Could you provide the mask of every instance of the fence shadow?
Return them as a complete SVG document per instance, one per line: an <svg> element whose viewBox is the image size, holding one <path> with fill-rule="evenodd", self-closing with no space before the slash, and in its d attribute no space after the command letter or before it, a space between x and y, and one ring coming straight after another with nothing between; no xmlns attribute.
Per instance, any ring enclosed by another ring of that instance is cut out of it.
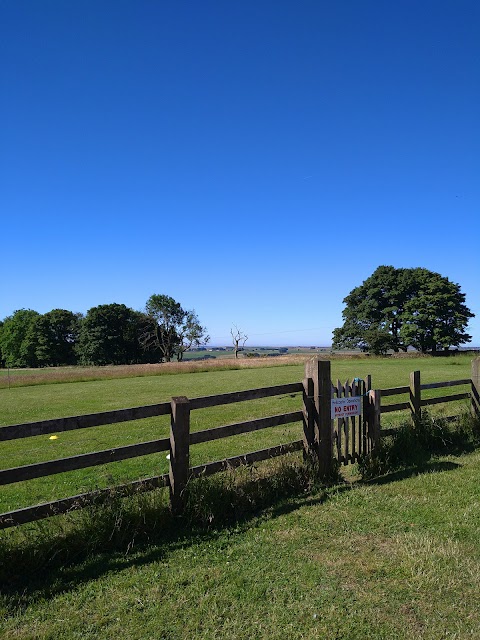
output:
<svg viewBox="0 0 480 640"><path fill-rule="evenodd" d="M427 473L432 473L450 471L460 468L462 466L457 463L449 461L429 461L422 464L409 467L389 473L383 475L372 479L362 481L363 483L368 484L381 485L396 482Z"/></svg>
<svg viewBox="0 0 480 640"><path fill-rule="evenodd" d="M387 484L425 473L451 471L461 467L458 463L447 461L429 461L424 464L383 475L371 480L346 481L339 473L328 485L313 482L307 465L285 461L275 461L269 474L259 478L255 467L245 467L226 473L194 480L191 485L184 515L175 517L171 514L165 494L158 500L162 490L154 492L150 503L145 494L139 497L141 504L129 505L129 498L118 499L100 508L92 508L28 525L23 546L9 549L3 547L4 539L0 538L0 592L4 597L3 605L6 611L16 612L39 599L50 599L111 572L160 561L176 550L216 539L233 527L240 533L250 527L257 518L274 519L293 512L305 506L321 505L340 493L353 490L360 484ZM60 523L70 518L73 524L67 534L62 529L65 525Z"/></svg>
<svg viewBox="0 0 480 640"><path fill-rule="evenodd" d="M139 496L140 504L129 504L129 498L117 499L102 507L91 508L27 525L22 544L7 548L4 535L0 536L0 592L4 597L4 607L16 611L39 599L50 599L59 594L73 590L81 584L96 579L109 572L159 561L180 548L214 540L233 527L239 532L246 530L259 518L274 519L308 505L317 505L326 502L330 496L353 488L339 476L332 477L330 485L313 481L306 463L274 460L269 474L259 477L259 469L245 467L213 476L195 479L189 487L186 509L184 515L173 517L166 496L157 501L152 494L150 504L145 493ZM15 536L22 536L22 527L16 529ZM65 532L65 523L70 520L69 532Z"/></svg>

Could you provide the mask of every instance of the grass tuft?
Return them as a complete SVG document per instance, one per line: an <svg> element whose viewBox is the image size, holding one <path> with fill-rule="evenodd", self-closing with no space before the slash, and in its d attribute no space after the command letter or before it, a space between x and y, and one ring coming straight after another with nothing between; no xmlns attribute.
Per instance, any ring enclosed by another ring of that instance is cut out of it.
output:
<svg viewBox="0 0 480 640"><path fill-rule="evenodd" d="M424 408L421 418L413 423L409 421L401 424L394 434L381 439L372 453L362 459L357 465L362 478L367 480L396 471L410 467L419 467L426 464L433 456L466 452L480 446L480 420L469 413L462 413L455 421L442 416L434 415Z"/></svg>

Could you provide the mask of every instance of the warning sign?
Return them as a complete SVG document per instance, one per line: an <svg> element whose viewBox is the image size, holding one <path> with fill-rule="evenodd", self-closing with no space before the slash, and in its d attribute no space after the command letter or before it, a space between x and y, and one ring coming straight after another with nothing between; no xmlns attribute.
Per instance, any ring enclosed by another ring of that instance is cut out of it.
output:
<svg viewBox="0 0 480 640"><path fill-rule="evenodd" d="M350 398L336 398L331 400L331 419L337 419L354 416L361 415L361 397L352 397Z"/></svg>

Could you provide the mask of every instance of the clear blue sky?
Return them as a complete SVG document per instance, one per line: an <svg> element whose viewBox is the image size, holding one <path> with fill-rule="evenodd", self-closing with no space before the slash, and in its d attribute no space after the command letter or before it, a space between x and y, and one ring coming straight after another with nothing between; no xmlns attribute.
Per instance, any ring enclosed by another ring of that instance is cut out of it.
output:
<svg viewBox="0 0 480 640"><path fill-rule="evenodd" d="M261 0L188 2L159 0L0 0L0 172L1 252L0 319L22 307L44 312L59 307L83 313L95 305L116 302L141 310L152 293L170 294L186 308L195 310L216 344L227 343L234 323L250 336L248 344L329 345L332 330L342 324L343 298L382 264L432 269L460 284L468 306L477 316L471 323L472 345L480 345L480 4L477 0L387 1Z"/></svg>

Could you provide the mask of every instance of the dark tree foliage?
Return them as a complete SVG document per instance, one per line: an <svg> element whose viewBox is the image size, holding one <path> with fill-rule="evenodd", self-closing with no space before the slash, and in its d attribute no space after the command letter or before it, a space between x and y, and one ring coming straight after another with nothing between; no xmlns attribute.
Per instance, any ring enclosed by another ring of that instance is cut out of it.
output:
<svg viewBox="0 0 480 640"><path fill-rule="evenodd" d="M4 319L2 328L0 332L0 347L2 354L2 358L6 366L11 367L35 367L37 364L34 345L29 338L29 334L31 327L40 314L34 310L26 309L20 309Z"/></svg>
<svg viewBox="0 0 480 640"><path fill-rule="evenodd" d="M81 324L78 346L78 355L82 364L96 365L119 364L130 364L144 361L139 339L145 320L143 315L122 304L113 303L90 308Z"/></svg>
<svg viewBox="0 0 480 640"><path fill-rule="evenodd" d="M183 353L192 347L208 342L209 338L206 334L206 329L200 323L194 310L184 310L181 305L170 296L161 294L154 294L147 300L145 314L147 318L141 338L142 345L146 351L157 350L162 361L170 362L175 355L180 362L183 358Z"/></svg>
<svg viewBox="0 0 480 640"><path fill-rule="evenodd" d="M54 366L81 364L90 365L125 364L168 361L175 357L181 361L186 350L207 342L209 339L194 310L185 310L173 298L163 295L152 295L146 304L146 313L136 311L122 304L113 303L91 307L85 317L63 309L55 309L42 315L35 311L27 309L18 310L0 322L0 366L19 367Z"/></svg>
<svg viewBox="0 0 480 640"><path fill-rule="evenodd" d="M77 363L77 356L76 349L79 333L81 316L70 311L62 309L54 309L48 313L38 316L31 325L27 334L27 338L30 342L34 351L37 364L41 366L50 366L73 365Z"/></svg>
<svg viewBox="0 0 480 640"><path fill-rule="evenodd" d="M405 305L403 315L403 324L400 334L404 343L412 346L421 352L445 350L471 341L471 336L465 332L469 321L475 315L465 306L465 295L461 293L459 285L451 282L447 278L431 272L426 269L416 268L415 273L415 279L416 295L408 300Z"/></svg>
<svg viewBox="0 0 480 640"><path fill-rule="evenodd" d="M2 367L2 369L5 365L5 358L3 354L2 347L2 333L4 321L0 321L0 367Z"/></svg>
<svg viewBox="0 0 480 640"><path fill-rule="evenodd" d="M393 351L406 350L410 346L423 352L447 349L470 341L471 337L465 331L472 314L465 304L465 295L460 291L460 287L439 274L423 268L397 269L391 266L379 266L372 275L344 299L343 326L333 331L333 348L357 348L377 354Z"/></svg>

